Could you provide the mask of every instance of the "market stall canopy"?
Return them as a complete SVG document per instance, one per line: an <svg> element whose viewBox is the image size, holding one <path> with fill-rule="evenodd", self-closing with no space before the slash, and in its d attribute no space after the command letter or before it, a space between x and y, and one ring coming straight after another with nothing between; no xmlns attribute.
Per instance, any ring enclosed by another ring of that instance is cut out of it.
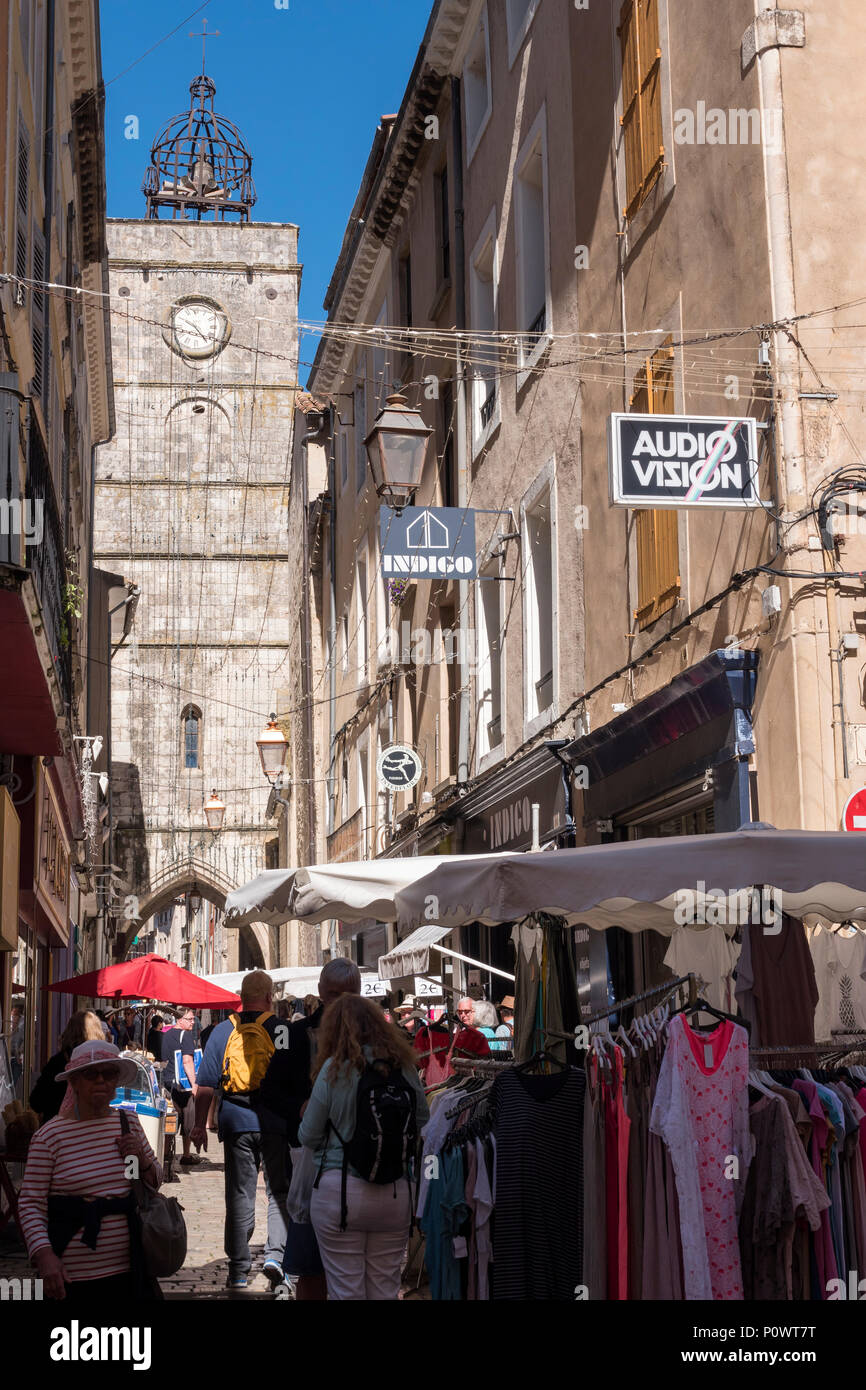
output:
<svg viewBox="0 0 866 1390"><path fill-rule="evenodd" d="M76 994L86 997L118 1000L133 998L189 1007L220 1009L237 1009L240 1004L239 996L185 970L174 963L156 954L146 954L134 960L120 963L54 983L46 987L50 991Z"/></svg>
<svg viewBox="0 0 866 1390"><path fill-rule="evenodd" d="M488 863L503 856L419 856L404 858L351 861L300 868L265 871L227 897L225 925L234 929L257 921L276 926L292 919L314 924L330 919L338 919L349 922L367 919L389 922L397 919L396 897L399 891L428 874L434 866L465 865L477 862Z"/></svg>
<svg viewBox="0 0 866 1390"><path fill-rule="evenodd" d="M598 930L617 925L634 932L650 928L669 936L679 922L699 920L702 906L707 909L706 921L713 921L712 909L719 899L760 884L776 889L778 907L795 917L820 916L833 921L866 920L866 846L857 833L742 828L736 832L639 840L537 854L518 853L469 859L452 858L406 886L397 894L397 919L402 929L412 930L433 922L448 928L475 921L490 925L519 920L536 911L563 917L569 925L585 924Z"/></svg>
<svg viewBox="0 0 866 1390"><path fill-rule="evenodd" d="M285 986L284 993L301 999L307 994L317 994L319 977L322 969L321 965L309 967L275 967L266 971L276 985ZM209 983L227 990L239 992L245 975L251 971L240 971L213 975L204 977ZM362 984L367 980L374 981L379 977L372 971L361 970Z"/></svg>
<svg viewBox="0 0 866 1390"><path fill-rule="evenodd" d="M399 943L396 948L379 958L379 976L383 981L427 974L429 970L430 948L448 936L453 928L434 925L428 925L419 928Z"/></svg>

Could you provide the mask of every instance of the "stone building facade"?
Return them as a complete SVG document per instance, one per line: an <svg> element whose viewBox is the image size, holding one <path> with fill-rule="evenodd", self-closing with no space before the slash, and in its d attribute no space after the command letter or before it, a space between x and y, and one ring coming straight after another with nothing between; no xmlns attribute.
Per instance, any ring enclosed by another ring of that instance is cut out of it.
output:
<svg viewBox="0 0 866 1390"><path fill-rule="evenodd" d="M536 0L437 0L400 108L377 131L326 299L329 322L308 386L332 407L328 486L316 506L328 517L322 572L310 572L328 620L313 686L335 685L327 723L328 775L321 802L328 858L530 848L532 804L539 804L542 845L734 829L754 818L789 827L835 830L866 765L862 575L864 556L859 260L839 247L839 213L853 226L864 198L859 156L838 155L838 130L854 123L856 79L865 52L856 4L841 3L832 26L815 0L782 11L739 0L721 7L680 0L627 0L612 6L545 5ZM391 595L381 583L377 502L362 444L387 391L398 383L435 432L416 502L475 507L479 584L413 580ZM628 412L755 421L757 444L750 461L761 503L747 510L617 505L612 498L608 454L610 416ZM425 770L414 791L386 798L375 784L376 754L384 739L414 744ZM643 942L611 947L620 994L653 982L658 962L640 959ZM457 948L508 970L501 932L467 927ZM363 959L381 948L382 930L373 923L348 944ZM435 630L460 629L456 660L436 656Z"/></svg>
<svg viewBox="0 0 866 1390"><path fill-rule="evenodd" d="M286 608L288 487L297 374L298 228L293 224L155 219L108 222L113 357L117 381L118 429L113 443L100 451L97 462L96 549L101 562L138 584L140 596L133 634L113 662L114 796L117 853L125 892L137 897L142 921L197 893L221 910L226 893L277 861L277 832L255 742L272 710L280 712L292 698ZM258 926L226 935L226 950L205 952L204 966L217 970L281 962L280 937ZM221 831L209 831L202 808L213 790L227 806ZM126 923L127 939L141 925Z"/></svg>
<svg viewBox="0 0 866 1390"><path fill-rule="evenodd" d="M107 706L100 689L109 654L109 623L100 598L114 581L92 564L92 463L94 446L111 439L114 423L108 316L102 294L106 279L104 99L97 0L74 0L61 6L45 0L12 0L0 13L0 324L0 938L0 1032L11 1059L15 1094L26 1101L33 1080L53 1052L71 1010L72 997L46 993L47 982L104 964L111 953L111 927L104 889L110 857L108 803L98 779L108 766ZM13 1009L21 1009L19 1027L12 1028Z"/></svg>

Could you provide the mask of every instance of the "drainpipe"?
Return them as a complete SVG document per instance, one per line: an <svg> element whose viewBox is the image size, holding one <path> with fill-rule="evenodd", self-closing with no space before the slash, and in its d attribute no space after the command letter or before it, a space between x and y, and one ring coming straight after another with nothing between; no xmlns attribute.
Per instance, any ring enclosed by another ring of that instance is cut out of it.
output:
<svg viewBox="0 0 866 1390"><path fill-rule="evenodd" d="M309 479L308 448L310 443L320 439L324 424L323 414L315 413L308 416L308 430L302 438L303 457L302 480L302 512L303 592L301 610L304 673L305 735L307 750L305 772L310 864L316 862L316 814L314 780L314 733L311 684L312 672L308 515L309 501Z"/></svg>
<svg viewBox="0 0 866 1390"><path fill-rule="evenodd" d="M763 159L772 319L792 316L796 311L796 301L780 48L771 46L758 53L755 60L758 73L762 131L768 131L767 112L779 112L778 137L774 149L765 137L761 143ZM806 495L804 430L798 395L799 356L795 346L783 331L774 333L775 360L781 380L778 413L781 460L777 475L783 494L779 499L780 511L795 512L804 508ZM802 710L800 701L801 665L797 634L792 632L791 645L796 744L793 751L797 774L801 817L805 814L804 760L802 753ZM814 567L811 552L806 551L807 524L805 520L790 526L785 553L804 551L808 569ZM834 747L838 773L839 753L838 730L834 720ZM765 0L754 0L756 22L765 8ZM812 600L813 627L817 628L818 616ZM796 581L789 581L792 600ZM832 627L833 612L828 613Z"/></svg>
<svg viewBox="0 0 866 1390"><path fill-rule="evenodd" d="M461 89L459 77L451 77L452 162L454 187L455 251L455 314L458 333L466 329L464 206L464 186L462 143ZM464 784L469 780L470 691L469 623L468 618L469 582L462 579L458 581L460 691L458 705L458 736L457 785ZM466 387L462 343L458 337L455 359L457 382L457 422L456 435L458 508L466 508L468 495L467 467Z"/></svg>

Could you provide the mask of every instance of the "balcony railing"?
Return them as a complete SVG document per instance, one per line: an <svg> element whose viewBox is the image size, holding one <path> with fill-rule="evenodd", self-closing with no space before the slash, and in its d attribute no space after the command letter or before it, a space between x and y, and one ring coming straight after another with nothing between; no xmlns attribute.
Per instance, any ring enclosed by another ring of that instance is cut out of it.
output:
<svg viewBox="0 0 866 1390"><path fill-rule="evenodd" d="M495 409L497 396L496 384L494 382L490 387L486 398L480 406L480 419L482 428L486 428L492 417Z"/></svg>
<svg viewBox="0 0 866 1390"><path fill-rule="evenodd" d="M57 506L49 464L36 423L31 418L29 430L26 497L41 513L41 541L27 547L26 561L39 599L46 637L65 703L70 704L72 695L70 647L70 630L64 617L64 596L67 580L63 541L63 531Z"/></svg>

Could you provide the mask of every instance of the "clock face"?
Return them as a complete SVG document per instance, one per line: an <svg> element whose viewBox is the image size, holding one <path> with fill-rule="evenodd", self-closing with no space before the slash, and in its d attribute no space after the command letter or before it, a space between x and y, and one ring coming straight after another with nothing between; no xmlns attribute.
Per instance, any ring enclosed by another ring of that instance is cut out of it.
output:
<svg viewBox="0 0 866 1390"><path fill-rule="evenodd" d="M174 308L172 315L172 338L177 351L188 357L201 358L211 356L224 345L226 330L226 320L220 312L207 303L187 303Z"/></svg>

